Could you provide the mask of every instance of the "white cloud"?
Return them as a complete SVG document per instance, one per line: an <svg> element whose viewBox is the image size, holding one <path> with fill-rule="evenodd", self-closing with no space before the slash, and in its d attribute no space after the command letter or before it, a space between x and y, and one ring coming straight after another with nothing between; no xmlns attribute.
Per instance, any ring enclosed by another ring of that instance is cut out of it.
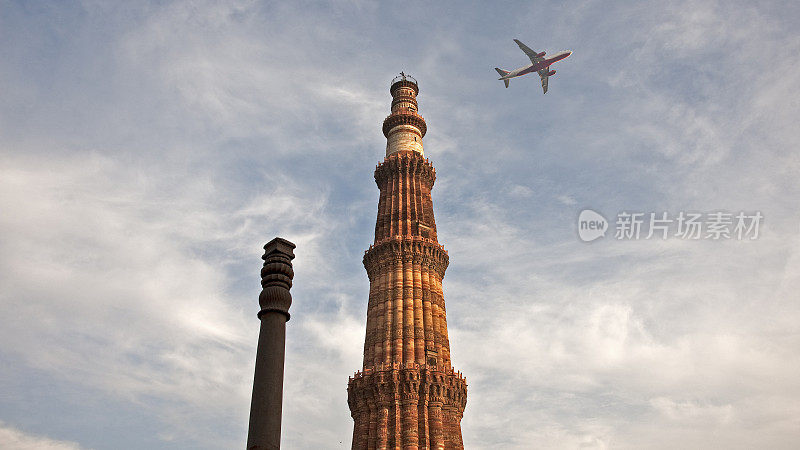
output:
<svg viewBox="0 0 800 450"><path fill-rule="evenodd" d="M16 319L1 328L5 351L17 354L33 367L58 374L67 379L135 402L149 395L176 403L177 411L166 408L152 412L183 431L182 439L199 433L195 428L186 426L185 405L195 405L202 414L224 417L247 407L256 326L242 312L256 309L258 265L253 269L252 302L237 304L242 300L231 296L225 265L230 261L249 260L257 264L263 229L287 227L296 233L287 235L303 246L304 258L314 259L315 241L327 228L319 213L325 200L316 193L291 192L292 186L283 180L270 195L237 199L247 204L231 203L223 186L210 184L187 173L158 174L162 168L153 167L146 173L126 167L106 157L90 154L55 160L20 158L4 160L0 201L4 210L15 212L0 218L1 234L15 238L2 240L2 314ZM210 257L201 255L210 249L216 252ZM297 209L296 204L305 204L313 207Z"/></svg>
<svg viewBox="0 0 800 450"><path fill-rule="evenodd" d="M77 443L50 439L46 437L31 435L0 421L0 441L4 449L13 450L80 450L81 446Z"/></svg>
<svg viewBox="0 0 800 450"><path fill-rule="evenodd" d="M660 397L651 399L650 403L657 411L673 421L677 421L686 424L694 424L698 421L724 424L730 422L732 418L732 406L728 404L724 405L702 405L691 401L677 402L667 398Z"/></svg>

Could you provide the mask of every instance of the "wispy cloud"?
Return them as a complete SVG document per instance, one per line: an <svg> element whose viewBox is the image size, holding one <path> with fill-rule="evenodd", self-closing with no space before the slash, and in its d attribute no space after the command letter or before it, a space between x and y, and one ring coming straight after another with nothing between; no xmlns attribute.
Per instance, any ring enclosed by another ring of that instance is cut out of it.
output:
<svg viewBox="0 0 800 450"><path fill-rule="evenodd" d="M3 444L3 447L12 450L80 450L81 446L73 442L62 441L50 439L46 437L27 434L21 430L11 427L0 421L0 440Z"/></svg>

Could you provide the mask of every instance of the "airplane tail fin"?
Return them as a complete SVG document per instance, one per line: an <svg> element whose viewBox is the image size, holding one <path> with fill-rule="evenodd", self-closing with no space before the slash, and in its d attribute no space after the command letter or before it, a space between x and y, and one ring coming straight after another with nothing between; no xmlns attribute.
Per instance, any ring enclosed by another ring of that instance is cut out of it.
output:
<svg viewBox="0 0 800 450"><path fill-rule="evenodd" d="M502 76L504 76L511 72L504 70L503 70L499 68L495 68L496 71Z"/></svg>
<svg viewBox="0 0 800 450"><path fill-rule="evenodd" d="M510 87L509 86L509 80L507 79L501 78L504 77L511 72L496 68L495 69L501 77L500 80L502 80L504 83L506 88Z"/></svg>

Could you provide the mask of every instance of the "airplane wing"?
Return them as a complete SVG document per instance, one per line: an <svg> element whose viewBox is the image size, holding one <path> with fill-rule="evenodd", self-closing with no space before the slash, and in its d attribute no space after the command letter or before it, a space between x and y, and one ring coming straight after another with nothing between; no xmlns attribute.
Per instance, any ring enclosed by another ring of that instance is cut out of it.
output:
<svg viewBox="0 0 800 450"><path fill-rule="evenodd" d="M549 76L547 75L541 75L540 73L542 88L543 88L543 92L545 95L548 89L548 82Z"/></svg>
<svg viewBox="0 0 800 450"><path fill-rule="evenodd" d="M534 51L518 40L514 38L514 41L520 48L530 59L532 63L537 63L545 59L539 55L539 53Z"/></svg>

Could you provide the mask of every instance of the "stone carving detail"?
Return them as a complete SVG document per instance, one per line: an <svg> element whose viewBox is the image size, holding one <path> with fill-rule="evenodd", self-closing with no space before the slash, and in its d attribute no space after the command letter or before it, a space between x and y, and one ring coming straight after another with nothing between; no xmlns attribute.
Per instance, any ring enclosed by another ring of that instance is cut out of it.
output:
<svg viewBox="0 0 800 450"><path fill-rule="evenodd" d="M441 412L441 437L445 442L441 448L453 448L464 449L461 440L460 421L466 406L467 390L466 379L458 372L416 364L406 365L387 365L363 372L357 372L348 381L348 401L353 419L358 423L362 417L368 417L371 410L397 411L398 404L405 413L402 422L409 425L398 434L390 426L385 431L387 438L384 448L405 447L408 436L424 437L426 442L432 438L420 432L420 407L425 411L427 405L431 404ZM363 427L357 426L354 435L353 448L381 448L377 442L381 429L374 433Z"/></svg>
<svg viewBox="0 0 800 450"><path fill-rule="evenodd" d="M404 176L418 176L421 180L426 182L426 186L428 190L432 189L436 177L435 170L429 160L414 152L406 152L404 153L397 153L387 156L382 163L377 165L374 175L376 183L380 189L384 188L387 182L391 180L395 177Z"/></svg>
<svg viewBox="0 0 800 450"><path fill-rule="evenodd" d="M412 258L411 261L419 261L421 266L436 273L440 279L444 277L445 272L449 264L449 257L446 251L440 244L421 238L408 238L406 239L391 239L372 246L365 252L363 263L370 280L388 271L392 271L394 267L387 267L383 262L388 260L395 262L394 266L401 265L406 258Z"/></svg>

